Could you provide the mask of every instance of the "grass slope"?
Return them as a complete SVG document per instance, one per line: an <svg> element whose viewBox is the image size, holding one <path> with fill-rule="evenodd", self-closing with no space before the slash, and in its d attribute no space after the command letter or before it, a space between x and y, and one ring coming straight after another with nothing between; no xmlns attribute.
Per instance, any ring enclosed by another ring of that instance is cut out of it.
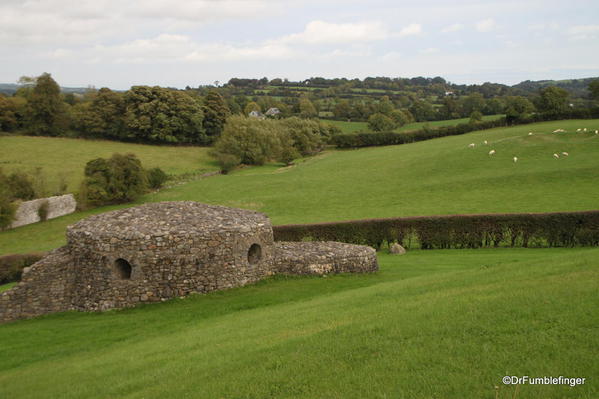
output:
<svg viewBox="0 0 599 399"><path fill-rule="evenodd" d="M279 277L248 287L133 309L96 314L65 313L0 326L0 397L15 398L159 398L490 398L495 397L495 386L499 386L499 398L596 398L599 393L597 351L599 336L597 329L598 311L599 249L490 250L416 251L400 257L380 256L381 272L370 275L344 275L325 278ZM503 375L586 377L587 381L583 386L524 385L516 395L512 387L500 384Z"/></svg>
<svg viewBox="0 0 599 399"><path fill-rule="evenodd" d="M115 153L133 153L138 156L145 168L160 167L168 174L198 173L211 170L218 170L217 166L207 154L208 149L199 147L167 146L159 146L114 142L110 141L61 138L18 136L0 136L0 165L6 173L15 170L29 172L38 167L42 168L48 180L48 190L55 191L61 175L66 179L69 191L77 191L82 180L85 165L88 161L100 157L108 157Z"/></svg>
<svg viewBox="0 0 599 399"><path fill-rule="evenodd" d="M439 121L421 122L415 122L407 124L394 130L397 132L403 132L421 129L426 125L432 128L446 126L454 126L461 123L468 123L470 118L462 118L460 119L456 119ZM345 133L366 132L370 131L366 122L352 122L332 120L325 121L334 125L340 128ZM498 119L504 115L487 115L483 116L483 120L493 120Z"/></svg>
<svg viewBox="0 0 599 399"><path fill-rule="evenodd" d="M286 168L273 165L242 170L231 174L195 181L143 197L140 202L174 200L190 200L258 210L267 213L275 224L320 222L367 218L442 214L569 211L599 209L599 187L597 183L599 163L599 136L592 133L549 133L560 127L574 132L578 127L599 128L599 120L549 122L508 128L499 128L405 145L342 151L330 151ZM113 208L102 208L86 213L80 213L0 233L0 254L46 250L63 245L65 226L85 216ZM554 159L553 152L569 152L571 156ZM491 148L498 152L492 157L487 154ZM470 142L478 143L474 149L468 148ZM518 163L512 161L512 156L518 156ZM489 145L481 144L488 139Z"/></svg>

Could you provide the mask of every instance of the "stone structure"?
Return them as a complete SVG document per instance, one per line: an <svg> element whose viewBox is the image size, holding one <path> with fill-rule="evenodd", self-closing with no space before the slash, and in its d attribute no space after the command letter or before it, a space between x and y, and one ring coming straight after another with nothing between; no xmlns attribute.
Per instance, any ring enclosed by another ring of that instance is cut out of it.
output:
<svg viewBox="0 0 599 399"><path fill-rule="evenodd" d="M252 211L208 205L189 201L154 203L110 212L90 217L67 228L67 245L54 251L24 271L21 282L11 289L0 294L0 322L32 317L43 314L69 310L94 311L133 306L139 303L157 302L198 292L202 293L246 285L276 273L317 274L348 272L370 272L378 270L375 250L369 247L338 243L274 243L271 223L264 214Z"/></svg>
<svg viewBox="0 0 599 399"><path fill-rule="evenodd" d="M405 248L398 243L394 243L390 245L389 249L389 253L394 254L402 255L406 253L406 252Z"/></svg>
<svg viewBox="0 0 599 399"><path fill-rule="evenodd" d="M77 204L73 194L64 195L38 199L22 202L19 205L15 215L15 219L9 228L13 228L29 224L35 223L40 221L39 210L44 203L47 203L47 219L50 219L69 214L75 212Z"/></svg>

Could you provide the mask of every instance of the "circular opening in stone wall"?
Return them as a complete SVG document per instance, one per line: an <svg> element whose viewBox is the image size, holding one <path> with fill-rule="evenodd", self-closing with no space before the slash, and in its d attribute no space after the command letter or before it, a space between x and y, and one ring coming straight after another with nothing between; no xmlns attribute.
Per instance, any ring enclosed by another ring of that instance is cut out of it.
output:
<svg viewBox="0 0 599 399"><path fill-rule="evenodd" d="M257 263L261 260L262 256L261 247L259 244L252 244L249 249L248 252L248 260L249 264L253 264L252 265Z"/></svg>
<svg viewBox="0 0 599 399"><path fill-rule="evenodd" d="M115 271L117 276L121 279L129 279L131 278L132 268L131 264L126 260L121 258L120 258L115 261Z"/></svg>

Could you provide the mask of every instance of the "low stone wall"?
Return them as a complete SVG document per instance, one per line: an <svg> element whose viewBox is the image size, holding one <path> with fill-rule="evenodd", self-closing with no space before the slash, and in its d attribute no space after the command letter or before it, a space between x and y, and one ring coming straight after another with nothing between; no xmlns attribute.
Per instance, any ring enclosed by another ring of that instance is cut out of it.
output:
<svg viewBox="0 0 599 399"><path fill-rule="evenodd" d="M75 291L74 286L76 276L70 252L66 246L51 252L45 257L30 267L24 269L21 282L11 289L0 294L0 322L9 321L22 318L29 318L50 313L65 311L73 309L71 297Z"/></svg>
<svg viewBox="0 0 599 399"><path fill-rule="evenodd" d="M335 242L275 242L275 272L286 274L312 274L321 275L333 273L351 273L374 272L379 270L375 249L367 246L357 245Z"/></svg>
<svg viewBox="0 0 599 399"><path fill-rule="evenodd" d="M38 212L39 209L46 201L48 205L47 219L55 218L75 212L77 204L73 194L65 194L67 195L56 196L27 201L21 203L18 208L15 215L15 219L9 228L15 228L21 226L39 222L40 218Z"/></svg>

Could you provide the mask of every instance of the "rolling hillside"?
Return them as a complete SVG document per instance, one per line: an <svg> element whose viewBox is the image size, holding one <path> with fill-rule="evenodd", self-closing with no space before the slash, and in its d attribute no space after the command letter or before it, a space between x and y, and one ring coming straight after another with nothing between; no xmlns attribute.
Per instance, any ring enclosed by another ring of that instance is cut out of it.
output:
<svg viewBox="0 0 599 399"><path fill-rule="evenodd" d="M599 127L599 120L574 120L543 123L506 128L499 128L405 145L342 151L329 151L289 167L274 165L244 169L233 173L195 181L143 197L139 202L189 200L258 210L267 213L275 224L320 222L367 218L445 214L567 211L599 209L599 187L597 183L599 160L599 136L592 132ZM52 249L64 244L65 226L87 215L114 208L97 209L0 233L0 254ZM576 128L588 128L588 133L576 133ZM551 133L558 128L566 129L568 133ZM491 149L497 150L494 156L487 155ZM476 143L476 148L468 148L469 143ZM554 152L560 154L559 160L553 157ZM512 162L515 155L519 162Z"/></svg>
<svg viewBox="0 0 599 399"><path fill-rule="evenodd" d="M596 351L599 341L597 328L598 249L503 249L475 250L416 251L400 257L380 255L381 271L371 275L340 275L326 277L281 277L243 288L130 309L96 314L66 313L0 326L0 397L13 398L262 398L504 398L596 398L599 391ZM516 388L500 383L505 375L586 377L585 385L523 385Z"/></svg>

